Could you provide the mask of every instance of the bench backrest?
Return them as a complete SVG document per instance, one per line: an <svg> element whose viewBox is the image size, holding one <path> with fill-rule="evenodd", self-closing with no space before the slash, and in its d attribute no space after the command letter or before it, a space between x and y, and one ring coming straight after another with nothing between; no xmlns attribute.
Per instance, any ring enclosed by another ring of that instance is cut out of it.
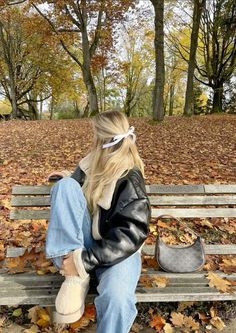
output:
<svg viewBox="0 0 236 333"><path fill-rule="evenodd" d="M228 218L236 218L236 184L221 184L213 185L195 184L193 185L146 185L146 189L149 196L152 207L152 217L154 218L164 214L168 214L182 218L205 218L209 217ZM37 220L49 218L50 210L50 190L51 186L46 185L28 186L17 185L13 187L12 194L11 206L17 208L10 211L10 219L24 220L33 219ZM236 245L208 245L206 253L236 254Z"/></svg>

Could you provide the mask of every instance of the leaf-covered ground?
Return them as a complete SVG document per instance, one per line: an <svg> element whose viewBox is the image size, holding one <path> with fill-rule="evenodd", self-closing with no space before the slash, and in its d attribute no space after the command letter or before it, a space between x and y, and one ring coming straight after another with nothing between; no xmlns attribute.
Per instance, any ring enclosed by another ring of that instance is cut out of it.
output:
<svg viewBox="0 0 236 333"><path fill-rule="evenodd" d="M90 120L86 119L81 120L33 121L18 121L0 122L0 173L1 177L0 188L0 260L4 260L6 245L30 247L43 246L46 227L46 221L32 223L26 222L20 224L16 222L10 222L9 215L11 187L16 184L48 184L47 176L52 170L74 169L79 160L89 151L93 138ZM130 124L134 126L137 136L137 145L146 167L146 183L171 184L236 184L236 117L232 115L210 115L208 116L194 116L190 118L172 116L167 118L161 123L155 123L147 118L130 118ZM234 219L209 219L193 225L204 237L209 243L236 243L236 224ZM171 332L171 324L194 325L196 333L199 325L190 318L197 310L191 305L192 310L182 316L178 315L178 308L160 311L158 315L155 309L151 309L145 320L158 332L166 326L166 331ZM235 258L228 262L223 258L209 258L207 269L213 270L217 268L226 271L236 271ZM12 272L25 270L23 258L4 263ZM207 318L200 319L213 326L212 321L218 321L215 325L222 325L214 306ZM40 274L44 273L42 268L54 269L45 263L43 256L38 256L38 261L33 264ZM142 315L146 310L140 311L140 317L137 322L136 331L140 331L140 324L143 320ZM27 256L28 261L34 257L34 251ZM171 321L171 310L174 314Z"/></svg>

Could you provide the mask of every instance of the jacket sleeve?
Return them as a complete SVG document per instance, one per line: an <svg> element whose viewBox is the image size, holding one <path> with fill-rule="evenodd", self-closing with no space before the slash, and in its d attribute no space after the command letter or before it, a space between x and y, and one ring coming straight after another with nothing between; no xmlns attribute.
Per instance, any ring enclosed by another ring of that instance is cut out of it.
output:
<svg viewBox="0 0 236 333"><path fill-rule="evenodd" d="M147 198L138 198L128 204L121 210L114 215L111 221L108 222L112 224L105 236L100 240L95 241L92 247L77 252L77 257L75 260L78 271L79 272L81 268L81 264L82 262L86 273L90 273L96 266L111 266L121 261L137 251L141 246L146 238L148 233L148 226L151 214L150 211L150 205Z"/></svg>
<svg viewBox="0 0 236 333"><path fill-rule="evenodd" d="M84 182L85 175L83 171L78 164L77 166L70 176L72 178L73 178L82 186Z"/></svg>

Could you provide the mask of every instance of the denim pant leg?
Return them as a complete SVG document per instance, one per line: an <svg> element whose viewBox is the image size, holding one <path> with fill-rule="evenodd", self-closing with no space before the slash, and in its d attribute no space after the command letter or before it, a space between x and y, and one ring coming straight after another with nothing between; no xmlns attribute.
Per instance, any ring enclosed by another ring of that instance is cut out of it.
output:
<svg viewBox="0 0 236 333"><path fill-rule="evenodd" d="M60 269L62 256L75 249L83 247L87 248L91 246L93 241L91 230L91 218L87 206L87 202L80 185L76 180L70 177L65 177L52 186L51 191L51 204L50 219L46 239L46 257L51 258L55 265Z"/></svg>
<svg viewBox="0 0 236 333"><path fill-rule="evenodd" d="M99 284L97 290L99 295L95 298L95 302L97 317L97 328L96 333L128 333L137 315L135 291L141 272L141 256L139 252L137 252L119 263L110 267L95 269Z"/></svg>

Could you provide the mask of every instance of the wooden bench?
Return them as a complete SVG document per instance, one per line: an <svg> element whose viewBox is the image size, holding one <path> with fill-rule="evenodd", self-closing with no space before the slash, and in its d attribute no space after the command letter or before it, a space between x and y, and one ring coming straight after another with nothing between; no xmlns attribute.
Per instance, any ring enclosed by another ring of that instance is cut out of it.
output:
<svg viewBox="0 0 236 333"><path fill-rule="evenodd" d="M149 195L152 206L152 217L156 217L162 214L170 214L182 218L205 218L209 217L232 218L236 218L236 185L147 185L146 187ZM154 270L150 268L143 274L158 274L169 278L169 284L164 288L148 288L139 284L136 291L136 294L138 302L150 302L191 301L236 300L236 293L221 293L216 289L208 286L208 282L205 276L207 272L203 271L195 273L181 274L173 274ZM54 274L38 275L34 272L11 275L2 270L0 276L0 305L38 304L44 306L53 305L59 287L63 279L59 274ZM11 205L17 209L10 211L10 219L14 220L35 219L49 219L50 196L49 198L50 186L24 186L18 185L13 187ZM206 245L206 254L236 254L236 244L231 245ZM24 253L25 248L15 248L9 247L7 251L7 257L15 257ZM154 246L148 245L144 245L143 250L145 254L152 255L154 251ZM222 276L226 276L236 280L236 273L228 275L221 272L217 272ZM90 292L87 300L91 302L94 298L94 292Z"/></svg>

